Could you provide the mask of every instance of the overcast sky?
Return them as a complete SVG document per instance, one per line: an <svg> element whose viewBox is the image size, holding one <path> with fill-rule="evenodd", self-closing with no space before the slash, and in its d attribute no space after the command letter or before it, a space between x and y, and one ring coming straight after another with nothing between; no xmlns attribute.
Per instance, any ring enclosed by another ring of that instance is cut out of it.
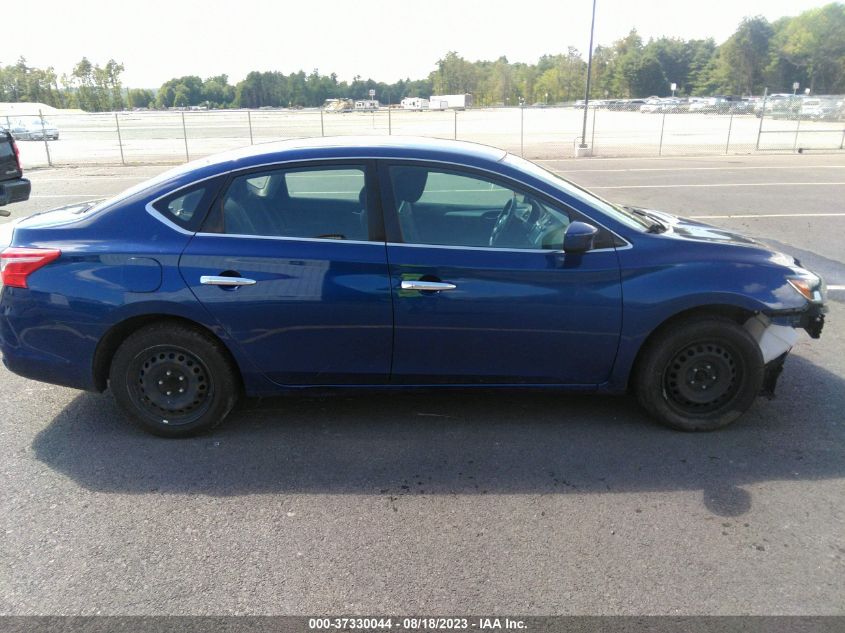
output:
<svg viewBox="0 0 845 633"><path fill-rule="evenodd" d="M543 54L564 52L569 44L586 52L589 38L590 0L333 0L147 1L41 0L20 5L11 13L26 20L11 19L0 37L0 64L14 63L22 54L34 66L54 66L59 74L69 72L82 55L102 65L111 57L125 64L124 86L154 88L173 76L228 74L233 84L252 70L278 70L286 73L317 68L323 73L336 72L341 80L350 80L355 74L385 82L426 77L446 51L455 50L469 60L494 59L504 54L510 61L535 62ZM714 37L718 44L730 35L744 16L763 15L771 20L825 4L819 0L597 0L596 44L609 44L635 27L642 36Z"/></svg>

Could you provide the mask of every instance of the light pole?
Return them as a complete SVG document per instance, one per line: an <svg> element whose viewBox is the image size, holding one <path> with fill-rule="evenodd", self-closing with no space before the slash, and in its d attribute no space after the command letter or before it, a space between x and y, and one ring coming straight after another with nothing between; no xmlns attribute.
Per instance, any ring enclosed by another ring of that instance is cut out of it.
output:
<svg viewBox="0 0 845 633"><path fill-rule="evenodd" d="M586 143L586 132L589 101L589 97L591 81L591 69L593 49L593 43L595 19L596 0L592 1L592 14L590 36L588 56L588 63L584 104L584 111L580 149L584 149L588 147Z"/></svg>

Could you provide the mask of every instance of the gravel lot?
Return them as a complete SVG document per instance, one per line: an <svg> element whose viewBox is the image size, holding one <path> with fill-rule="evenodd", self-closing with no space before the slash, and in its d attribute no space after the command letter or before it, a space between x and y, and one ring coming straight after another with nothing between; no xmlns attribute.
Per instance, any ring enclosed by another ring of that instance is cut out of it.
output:
<svg viewBox="0 0 845 633"><path fill-rule="evenodd" d="M804 336L787 363L776 401L761 400L739 424L711 435L679 434L650 423L630 398L465 393L282 399L247 403L212 436L182 441L155 439L124 423L109 395L87 394L24 380L0 368L0 530L0 614L312 614L316 613L713 614L845 614L845 334L845 290L832 290L828 325L820 342ZM611 200L674 211L763 237L825 275L831 286L845 288L845 155L777 156L549 161L544 164ZM138 166L31 170L33 199L9 208L15 217L52 206L116 192L164 169Z"/></svg>

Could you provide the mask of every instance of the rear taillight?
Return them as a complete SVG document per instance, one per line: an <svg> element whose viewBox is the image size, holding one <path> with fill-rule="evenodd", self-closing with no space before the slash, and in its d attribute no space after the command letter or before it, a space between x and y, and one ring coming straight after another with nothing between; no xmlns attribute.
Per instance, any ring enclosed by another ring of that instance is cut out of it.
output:
<svg viewBox="0 0 845 633"><path fill-rule="evenodd" d="M14 152L17 168L19 172L22 172L22 169L20 161L20 151L14 139L10 138L12 148Z"/></svg>
<svg viewBox="0 0 845 633"><path fill-rule="evenodd" d="M3 285L21 288L27 288L27 279L29 275L61 256L61 251L57 249L25 248L10 247L0 252L0 280Z"/></svg>

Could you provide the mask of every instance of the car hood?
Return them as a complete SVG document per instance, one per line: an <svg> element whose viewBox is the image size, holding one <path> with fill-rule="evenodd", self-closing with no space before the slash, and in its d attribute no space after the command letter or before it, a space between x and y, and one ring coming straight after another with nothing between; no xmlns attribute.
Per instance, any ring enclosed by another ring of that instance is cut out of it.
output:
<svg viewBox="0 0 845 633"><path fill-rule="evenodd" d="M674 238L707 243L749 247L755 248L766 259L785 266L801 266L800 261L793 256L782 252L762 241L743 234L723 229L707 224L661 211L632 207L628 208L648 215L668 226L668 230L660 235Z"/></svg>
<svg viewBox="0 0 845 633"><path fill-rule="evenodd" d="M667 234L686 239L691 239L699 241L755 246L769 250L773 250L770 246L754 238L710 225L661 211L636 207L627 207L630 209L650 216L669 227Z"/></svg>

